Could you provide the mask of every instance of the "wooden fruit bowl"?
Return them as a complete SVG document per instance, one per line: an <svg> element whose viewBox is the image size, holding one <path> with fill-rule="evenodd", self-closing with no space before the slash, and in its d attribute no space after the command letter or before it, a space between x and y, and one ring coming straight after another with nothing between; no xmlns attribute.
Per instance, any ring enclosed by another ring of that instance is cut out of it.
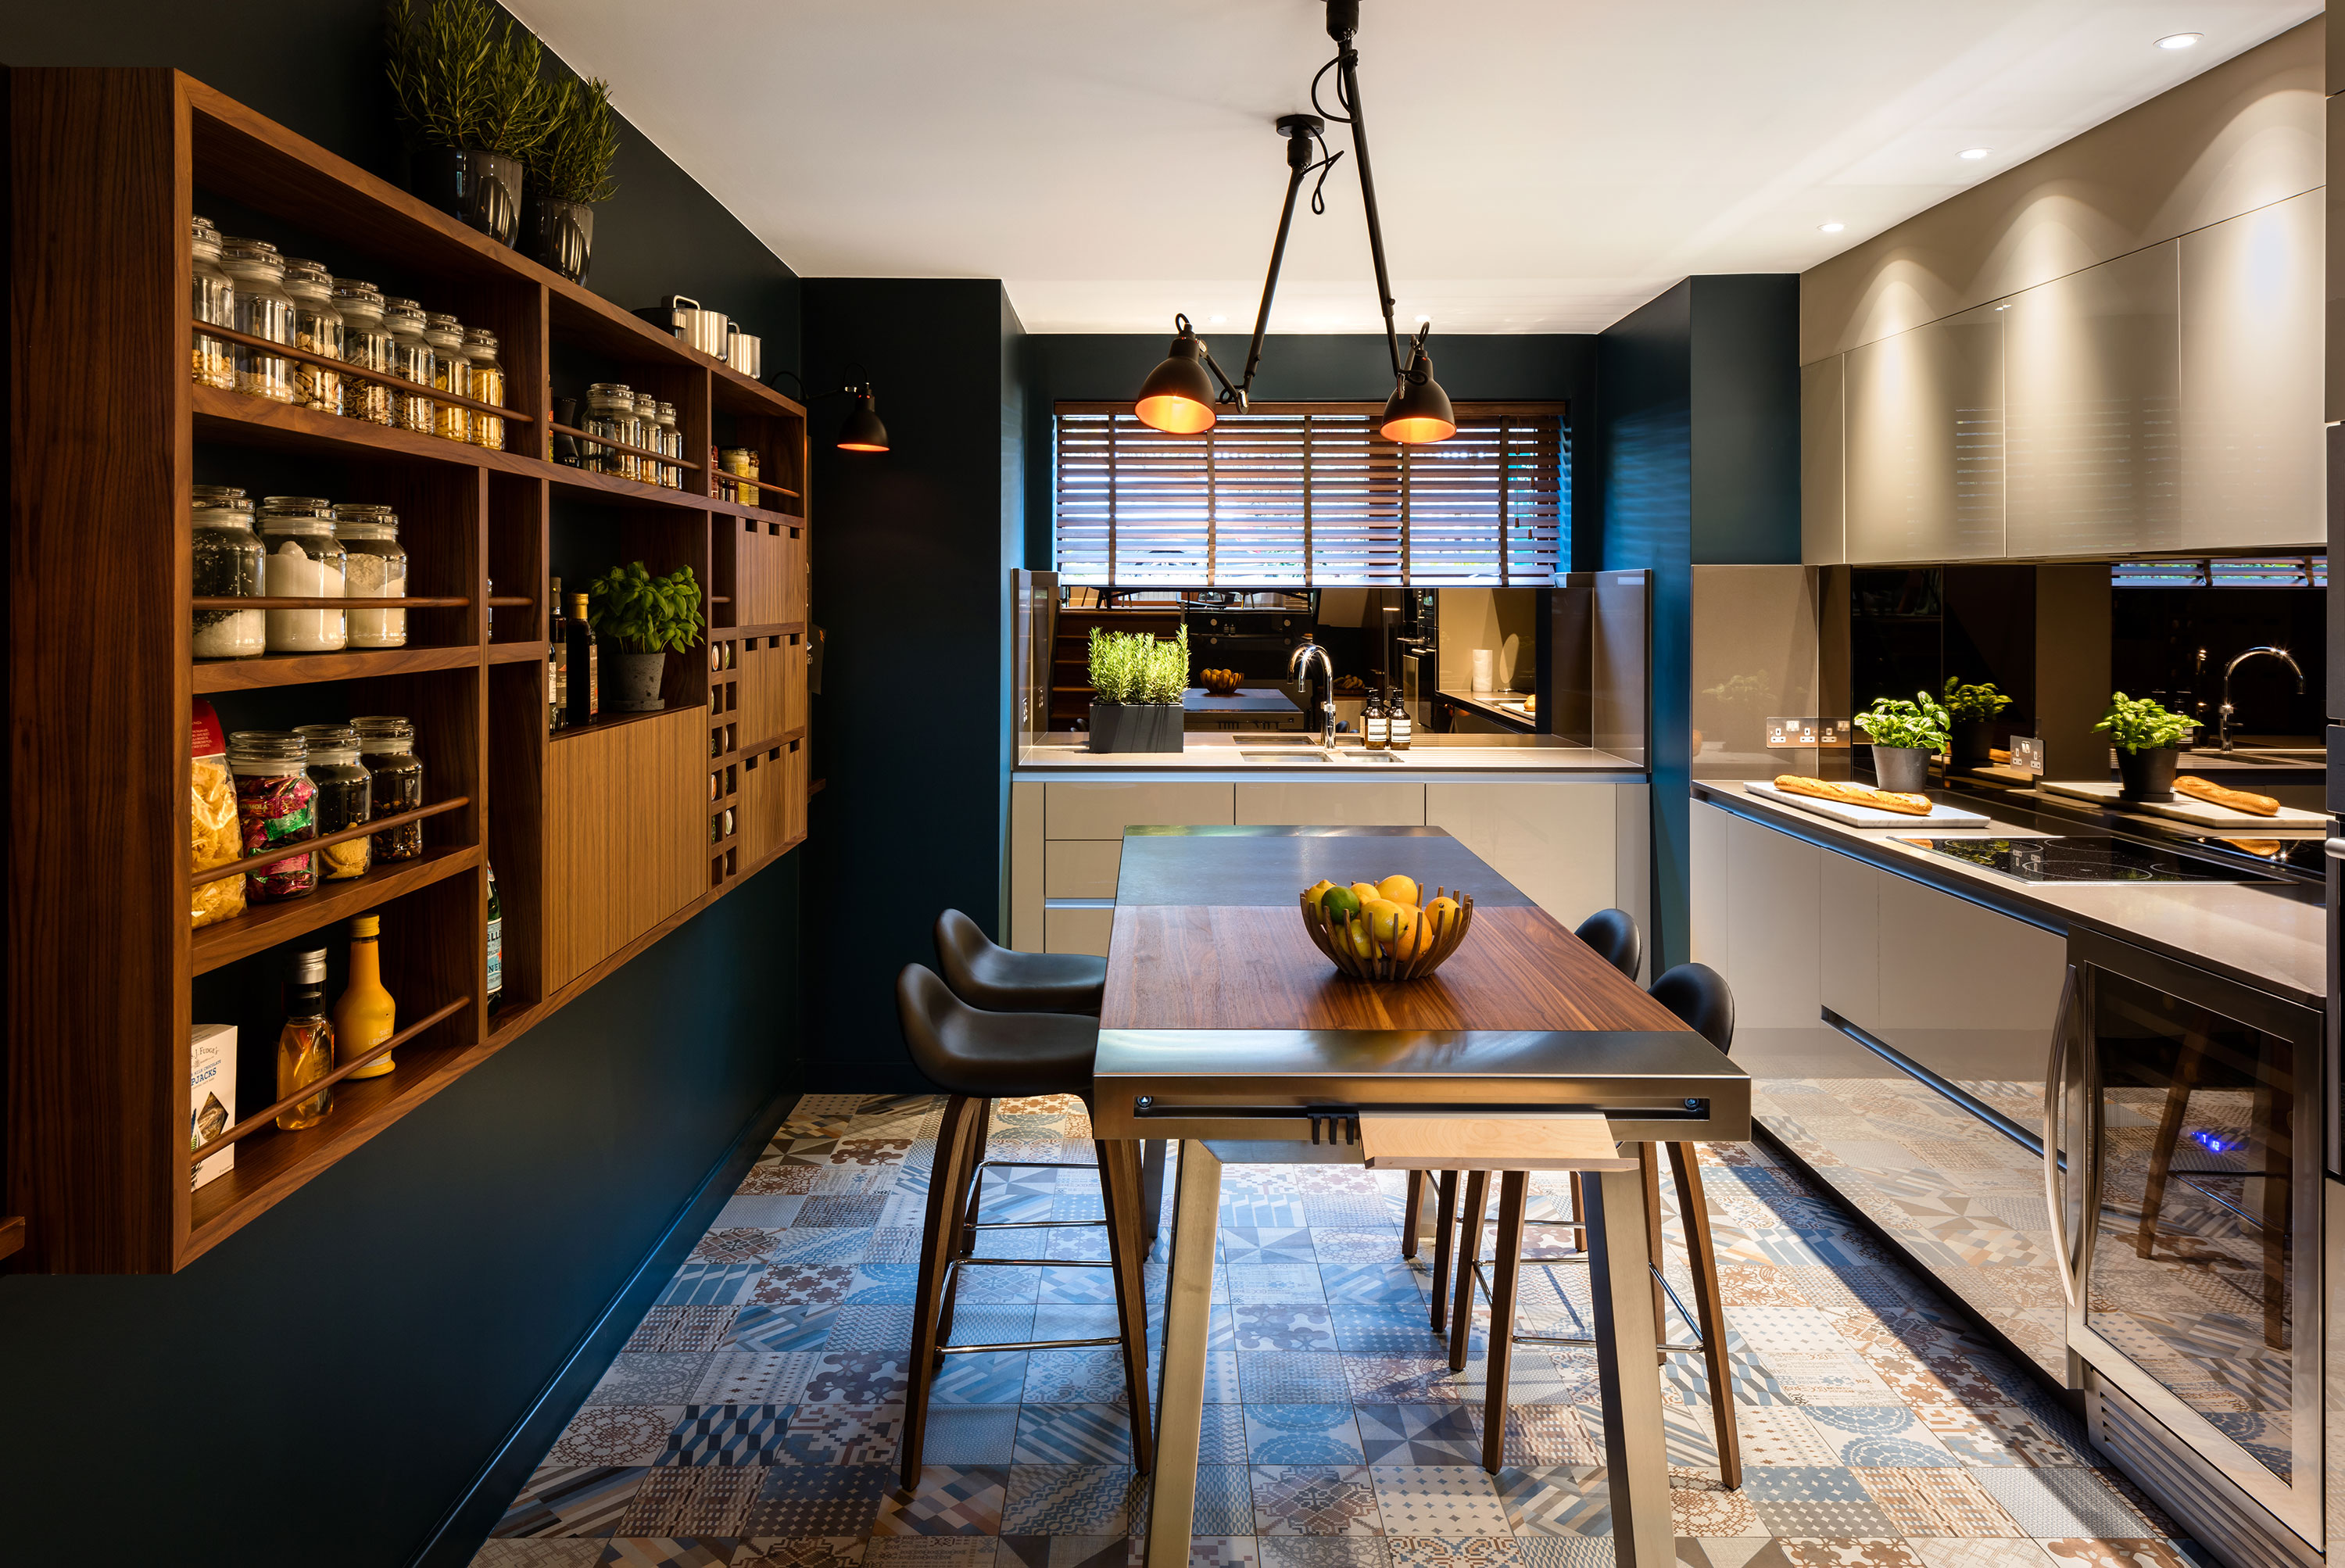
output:
<svg viewBox="0 0 2345 1568"><path fill-rule="evenodd" d="M1353 921L1332 926L1306 893L1301 896L1300 906L1305 930L1318 947L1342 972L1353 978L1374 982L1405 982L1429 976L1461 945L1473 920L1473 899L1469 893L1436 888L1433 896L1456 899L1460 908L1438 921L1425 917L1431 926L1431 940L1407 957L1399 956L1393 946L1369 935L1372 954L1363 958L1351 944Z"/></svg>
<svg viewBox="0 0 2345 1568"><path fill-rule="evenodd" d="M1244 677L1235 670L1199 670L1198 675L1201 685L1211 694L1220 696L1233 696L1240 687Z"/></svg>

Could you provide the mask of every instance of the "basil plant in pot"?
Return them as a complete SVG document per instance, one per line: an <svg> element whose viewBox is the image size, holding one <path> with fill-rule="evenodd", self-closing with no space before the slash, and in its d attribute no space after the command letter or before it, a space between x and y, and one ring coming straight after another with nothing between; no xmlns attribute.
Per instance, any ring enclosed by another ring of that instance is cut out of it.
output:
<svg viewBox="0 0 2345 1568"><path fill-rule="evenodd" d="M2199 725L2196 719L2170 710L2152 698L2131 698L2121 691L2113 693L2107 710L2094 728L2107 735L2117 752L2121 799L2143 802L2171 801L2179 747Z"/></svg>
<svg viewBox="0 0 2345 1568"><path fill-rule="evenodd" d="M532 195L526 234L526 254L573 282L583 282L592 260L595 205L611 199L618 187L609 172L618 152L618 137L606 80L568 81L553 89L554 99L548 133L528 157Z"/></svg>
<svg viewBox="0 0 2345 1568"><path fill-rule="evenodd" d="M1925 691L1917 691L1914 701L1878 697L1869 710L1856 715L1853 723L1865 730L1871 742L1876 780L1881 789L1920 794L1928 789L1928 757L1949 742L1949 716L1945 708Z"/></svg>
<svg viewBox="0 0 2345 1568"><path fill-rule="evenodd" d="M1090 749L1096 752L1178 752L1183 750L1184 697L1189 667L1185 626L1173 641L1164 642L1147 633L1118 633L1094 628L1091 634L1089 670L1096 695L1090 711Z"/></svg>
<svg viewBox="0 0 2345 1568"><path fill-rule="evenodd" d="M512 246L519 229L524 162L547 136L559 91L540 80L542 48L537 39L483 0L428 0L420 14L408 0L392 0L386 19L387 73L400 115L424 147L416 160L415 193L502 244Z"/></svg>
<svg viewBox="0 0 2345 1568"><path fill-rule="evenodd" d="M2011 698L1998 692L1993 683L1965 684L1957 677L1947 677L1943 701L1950 718L1950 767L1980 767L1988 764L1995 737L1993 719L2009 705Z"/></svg>
<svg viewBox="0 0 2345 1568"><path fill-rule="evenodd" d="M614 667L611 708L624 712L653 712L662 709L661 687L667 653L685 653L699 644L703 628L702 591L689 565L664 576L654 576L639 560L610 570L588 585L590 626L597 636L613 639L621 650L610 660Z"/></svg>

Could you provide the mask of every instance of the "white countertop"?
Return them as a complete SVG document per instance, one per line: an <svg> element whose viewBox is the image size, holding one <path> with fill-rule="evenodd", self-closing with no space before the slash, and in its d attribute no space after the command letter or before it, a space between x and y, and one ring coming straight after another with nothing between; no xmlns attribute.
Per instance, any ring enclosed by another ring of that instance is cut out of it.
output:
<svg viewBox="0 0 2345 1568"><path fill-rule="evenodd" d="M2327 994L2327 922L2323 889L2297 881L2239 883L2031 883L1898 841L1915 835L1916 829L1857 829L1748 793L1741 781L1695 780L1696 799L1711 796L1731 809L1891 870L1994 907L2025 911L2065 931L2072 923L2159 951L2183 962L2218 970L2292 1000L2318 1005ZM2059 836L2005 821L1983 830L1926 829L1935 838L2039 838ZM1993 801L1965 794L1956 803L1995 819Z"/></svg>
<svg viewBox="0 0 2345 1568"><path fill-rule="evenodd" d="M1320 778L1370 779L1461 773L1516 774L1533 772L1644 776L1644 766L1611 753L1541 736L1470 735L1420 736L1406 750L1366 751L1354 735L1340 736L1333 756L1320 749L1313 738L1291 732L1265 734L1192 730L1181 753L1091 752L1083 734L1053 734L1049 744L1020 747L1016 766L1020 772L1068 772L1280 774Z"/></svg>

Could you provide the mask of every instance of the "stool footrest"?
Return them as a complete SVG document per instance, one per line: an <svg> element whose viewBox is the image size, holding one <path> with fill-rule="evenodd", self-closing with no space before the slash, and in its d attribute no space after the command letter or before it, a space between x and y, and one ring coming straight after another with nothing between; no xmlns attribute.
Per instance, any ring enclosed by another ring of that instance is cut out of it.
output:
<svg viewBox="0 0 2345 1568"><path fill-rule="evenodd" d="M1122 1344L1120 1338L1105 1337L1057 1340L959 1346L942 1346L938 1349L939 1356L967 1354L1100 1347L1110 1348Z"/></svg>

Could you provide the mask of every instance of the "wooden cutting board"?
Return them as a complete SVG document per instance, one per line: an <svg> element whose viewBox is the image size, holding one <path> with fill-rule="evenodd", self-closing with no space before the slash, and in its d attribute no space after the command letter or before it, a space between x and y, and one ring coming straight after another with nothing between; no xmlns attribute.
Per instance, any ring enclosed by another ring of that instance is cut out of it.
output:
<svg viewBox="0 0 2345 1568"><path fill-rule="evenodd" d="M2164 816L2200 825L2228 829L2260 827L2325 827L2328 820L2319 813L2284 807L2273 817L2237 810L2179 794L2165 803L2120 800L2121 785L2114 782L2045 780L2040 789L2106 805Z"/></svg>
<svg viewBox="0 0 2345 1568"><path fill-rule="evenodd" d="M1359 1138L1365 1167L1372 1169L1522 1171L1539 1170L1629 1170L1639 1167L1635 1156L1622 1156L1608 1119L1601 1115L1579 1114L1548 1116L1462 1118L1364 1114L1359 1119Z"/></svg>
<svg viewBox="0 0 2345 1568"><path fill-rule="evenodd" d="M1918 827L1957 828L1983 828L1990 825L1990 820L1983 815L1934 802L1930 815L1925 817L1781 791L1771 781L1752 781L1744 786L1746 791L1773 803L1789 806L1858 828L1911 829Z"/></svg>

